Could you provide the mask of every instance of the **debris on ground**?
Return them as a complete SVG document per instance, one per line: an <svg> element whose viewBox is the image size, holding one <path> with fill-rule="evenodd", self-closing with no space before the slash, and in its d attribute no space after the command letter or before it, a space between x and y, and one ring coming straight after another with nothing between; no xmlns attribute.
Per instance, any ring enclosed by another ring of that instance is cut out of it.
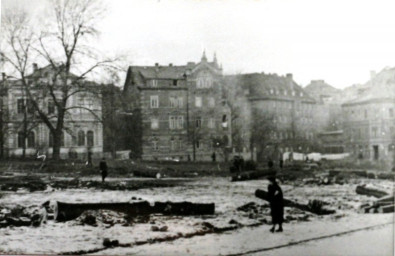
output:
<svg viewBox="0 0 395 256"><path fill-rule="evenodd" d="M140 201L136 202L122 202L100 203L74 203L56 202L54 217L58 221L66 221L74 219L80 216L83 212L91 210L109 210L126 213L131 216L155 214L174 215L180 215L184 216L189 215L212 215L215 211L215 204L211 203L205 204L201 203L181 202L155 202L153 206L147 201Z"/></svg>
<svg viewBox="0 0 395 256"><path fill-rule="evenodd" d="M311 212L320 215L332 214L336 212L335 210L331 209L324 208L324 204L323 202L318 200L314 200L310 202L307 205L298 203L284 198L283 200L284 202L284 206L297 208L301 210ZM268 193L265 191L259 189L255 191L255 196L261 199L268 201Z"/></svg>

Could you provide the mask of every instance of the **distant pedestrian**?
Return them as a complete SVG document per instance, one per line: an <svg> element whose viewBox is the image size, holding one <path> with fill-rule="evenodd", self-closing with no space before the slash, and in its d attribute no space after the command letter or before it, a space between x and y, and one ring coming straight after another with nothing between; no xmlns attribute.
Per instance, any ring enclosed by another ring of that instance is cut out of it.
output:
<svg viewBox="0 0 395 256"><path fill-rule="evenodd" d="M102 182L105 182L105 178L107 177L108 171L107 173L108 169L107 164L105 159L104 156L100 162L99 166L102 178Z"/></svg>
<svg viewBox="0 0 395 256"><path fill-rule="evenodd" d="M270 205L271 212L272 222L273 227L269 230L272 232L276 231L277 232L281 232L283 231L282 224L284 219L283 214L284 216L284 208L283 195L282 190L276 181L275 177L272 176L268 178L268 179L270 183L268 186L268 197ZM277 223L279 227L275 231L275 226Z"/></svg>
<svg viewBox="0 0 395 256"><path fill-rule="evenodd" d="M282 170L283 166L283 159L280 158L279 162L279 166Z"/></svg>
<svg viewBox="0 0 395 256"><path fill-rule="evenodd" d="M213 162L216 162L216 155L214 151L211 156Z"/></svg>
<svg viewBox="0 0 395 256"><path fill-rule="evenodd" d="M270 157L268 160L268 166L269 168L273 168L274 164L272 159Z"/></svg>

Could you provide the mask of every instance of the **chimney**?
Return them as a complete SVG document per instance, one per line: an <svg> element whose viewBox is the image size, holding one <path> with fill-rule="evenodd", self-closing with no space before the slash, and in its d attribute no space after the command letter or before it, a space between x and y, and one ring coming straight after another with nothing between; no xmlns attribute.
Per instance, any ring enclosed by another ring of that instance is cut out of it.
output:
<svg viewBox="0 0 395 256"><path fill-rule="evenodd" d="M293 84L293 77L292 73L287 73L286 76L286 78L288 82L289 87L292 91L294 89Z"/></svg>
<svg viewBox="0 0 395 256"><path fill-rule="evenodd" d="M7 78L7 77L5 72L2 72L2 79L4 82Z"/></svg>
<svg viewBox="0 0 395 256"><path fill-rule="evenodd" d="M376 74L377 73L373 70L371 71L370 72L370 78L373 79L375 78Z"/></svg>
<svg viewBox="0 0 395 256"><path fill-rule="evenodd" d="M36 72L38 68L38 67L37 63L33 63L33 72Z"/></svg>
<svg viewBox="0 0 395 256"><path fill-rule="evenodd" d="M171 63L169 63L169 67L172 67L174 65Z"/></svg>
<svg viewBox="0 0 395 256"><path fill-rule="evenodd" d="M158 67L159 65L159 63L155 63L155 67Z"/></svg>

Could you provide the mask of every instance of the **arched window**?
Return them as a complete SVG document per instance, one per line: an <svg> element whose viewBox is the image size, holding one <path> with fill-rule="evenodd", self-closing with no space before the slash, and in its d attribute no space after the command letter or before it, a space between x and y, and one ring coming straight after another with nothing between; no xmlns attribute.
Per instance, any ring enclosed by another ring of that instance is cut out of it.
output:
<svg viewBox="0 0 395 256"><path fill-rule="evenodd" d="M34 132L30 131L28 134L27 139L27 146L28 148L32 148L35 147L35 136Z"/></svg>
<svg viewBox="0 0 395 256"><path fill-rule="evenodd" d="M80 130L78 133L78 146L84 146L85 144L85 135L84 131Z"/></svg>
<svg viewBox="0 0 395 256"><path fill-rule="evenodd" d="M87 143L88 147L90 147L94 146L94 132L92 131L88 131L87 134Z"/></svg>
<svg viewBox="0 0 395 256"><path fill-rule="evenodd" d="M18 132L18 146L19 148L23 148L25 144L25 142L24 133L22 132Z"/></svg>

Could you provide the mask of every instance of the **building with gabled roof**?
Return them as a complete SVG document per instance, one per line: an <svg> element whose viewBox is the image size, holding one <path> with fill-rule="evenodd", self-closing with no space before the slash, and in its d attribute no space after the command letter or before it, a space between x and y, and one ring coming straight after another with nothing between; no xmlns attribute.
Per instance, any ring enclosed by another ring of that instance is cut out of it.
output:
<svg viewBox="0 0 395 256"><path fill-rule="evenodd" d="M218 64L215 55L212 62L208 61L204 52L201 61L197 63L190 62L186 65L180 66L169 65L163 66L157 63L153 66L129 66L124 87L124 93L132 99L130 107L140 118L136 121L141 123L141 133L134 135L141 137L139 145L133 145L132 149L142 153L140 157L145 160L171 160L184 161L191 160L204 161L211 160L214 152L217 159L226 156L226 151L231 145L231 128L228 121L230 115L229 108L222 96L223 82L222 70Z"/></svg>
<svg viewBox="0 0 395 256"><path fill-rule="evenodd" d="M358 93L350 100L342 104L343 117L346 140L346 150L361 159L378 160L383 160L393 162L395 155L395 68L387 68L376 74L374 74L369 81L362 86L363 90Z"/></svg>

